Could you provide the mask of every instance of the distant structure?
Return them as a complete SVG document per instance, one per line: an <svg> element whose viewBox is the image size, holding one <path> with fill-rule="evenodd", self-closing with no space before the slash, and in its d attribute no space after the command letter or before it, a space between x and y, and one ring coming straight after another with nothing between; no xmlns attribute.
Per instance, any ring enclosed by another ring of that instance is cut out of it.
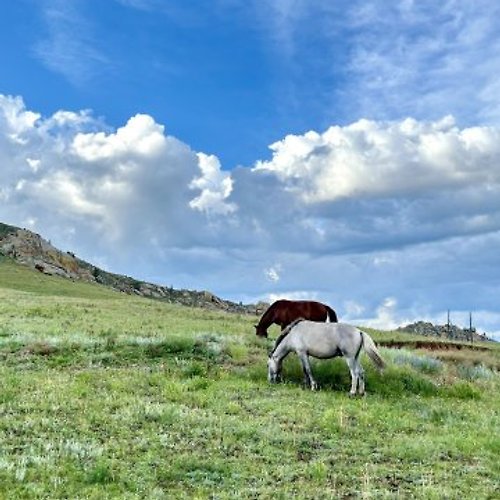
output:
<svg viewBox="0 0 500 500"><path fill-rule="evenodd" d="M469 316L469 328L464 330L468 332L470 342L473 343L474 341L474 334L476 333L476 329L477 328L473 327L472 320L472 314L470 311Z"/></svg>

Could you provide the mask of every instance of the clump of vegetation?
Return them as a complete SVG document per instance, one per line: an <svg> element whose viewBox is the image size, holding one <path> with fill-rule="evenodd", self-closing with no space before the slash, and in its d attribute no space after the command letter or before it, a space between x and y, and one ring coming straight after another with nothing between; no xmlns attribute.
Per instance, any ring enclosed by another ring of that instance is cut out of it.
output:
<svg viewBox="0 0 500 500"><path fill-rule="evenodd" d="M195 352L214 360L221 360L225 354L227 340L227 336L222 335L215 333L204 333L196 336L194 344L194 348Z"/></svg>
<svg viewBox="0 0 500 500"><path fill-rule="evenodd" d="M458 370L459 376L465 379L473 381L474 380L492 380L496 375L492 370L481 364L472 366L466 365L458 365Z"/></svg>
<svg viewBox="0 0 500 500"><path fill-rule="evenodd" d="M435 374L440 373L443 369L443 362L435 358L425 354L420 354L404 349L385 349L384 354L390 358L392 362L398 365L403 365L410 366L420 372L428 374Z"/></svg>

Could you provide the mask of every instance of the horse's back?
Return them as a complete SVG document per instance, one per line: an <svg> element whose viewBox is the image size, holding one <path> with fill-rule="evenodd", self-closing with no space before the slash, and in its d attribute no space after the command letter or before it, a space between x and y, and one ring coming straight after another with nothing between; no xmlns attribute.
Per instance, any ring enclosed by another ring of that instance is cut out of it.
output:
<svg viewBox="0 0 500 500"><path fill-rule="evenodd" d="M325 335L334 337L339 335L344 337L349 336L360 335L360 330L356 327L346 323L338 323L318 322L304 319L295 325L294 331L301 332L307 331L315 335Z"/></svg>
<svg viewBox="0 0 500 500"><path fill-rule="evenodd" d="M314 321L326 321L330 315L330 309L333 313L336 321L336 316L333 310L329 307L319 302L311 301L295 301L284 299L280 299L273 303L271 307L275 316L289 322L302 317Z"/></svg>

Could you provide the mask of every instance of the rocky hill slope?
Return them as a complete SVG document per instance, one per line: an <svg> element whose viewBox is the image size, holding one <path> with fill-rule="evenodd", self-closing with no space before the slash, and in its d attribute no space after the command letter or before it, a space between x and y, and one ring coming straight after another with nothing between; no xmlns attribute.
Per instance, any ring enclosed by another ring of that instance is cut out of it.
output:
<svg viewBox="0 0 500 500"><path fill-rule="evenodd" d="M110 273L80 259L70 252L63 252L51 245L51 243L32 231L0 223L0 254L13 259L20 264L28 266L44 274L60 276L70 279L99 283L122 292L189 306L201 307L211 309L216 309L245 314L261 314L268 305L263 303L247 305L239 304L222 299L207 291L180 290L134 279L126 276Z"/></svg>
<svg viewBox="0 0 500 500"><path fill-rule="evenodd" d="M485 334L481 334L476 331L475 328L461 328L453 324L447 325L435 325L429 322L419 321L397 329L397 330L429 337L438 337L443 339L447 339L470 342L490 340Z"/></svg>

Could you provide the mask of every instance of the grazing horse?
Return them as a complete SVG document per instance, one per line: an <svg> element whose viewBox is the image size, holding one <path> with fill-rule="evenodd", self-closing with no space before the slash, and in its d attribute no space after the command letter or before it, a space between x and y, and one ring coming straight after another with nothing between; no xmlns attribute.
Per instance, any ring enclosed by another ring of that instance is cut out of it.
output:
<svg viewBox="0 0 500 500"><path fill-rule="evenodd" d="M274 323L280 326L282 331L295 320L299 318L306 319L313 321L328 322L338 322L336 312L329 306L319 302L311 301L296 301L281 299L273 303L265 312L256 326L256 335L265 337L269 336L267 330L270 325Z"/></svg>
<svg viewBox="0 0 500 500"><path fill-rule="evenodd" d="M350 396L358 394L363 395L365 391L364 371L359 361L359 357L362 347L371 360L381 370L385 364L371 337L366 333L353 326L341 323L321 323L299 319L288 326L278 338L268 360L268 379L272 384L280 380L282 361L289 353L294 352L298 355L302 365L306 384L313 390L317 389L317 384L313 377L309 360L309 356L322 359L327 359L339 356L344 356L351 373L351 385Z"/></svg>

